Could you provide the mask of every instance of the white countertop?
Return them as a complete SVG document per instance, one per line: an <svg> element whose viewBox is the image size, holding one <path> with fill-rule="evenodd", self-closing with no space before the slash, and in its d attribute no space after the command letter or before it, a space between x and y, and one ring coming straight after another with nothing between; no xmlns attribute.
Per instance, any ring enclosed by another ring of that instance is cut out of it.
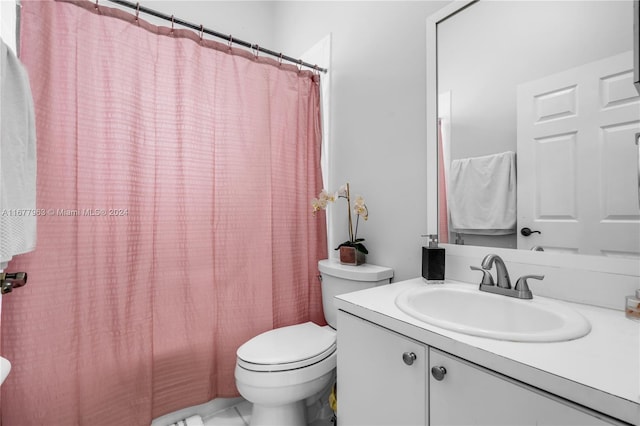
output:
<svg viewBox="0 0 640 426"><path fill-rule="evenodd" d="M395 297L407 289L421 286L442 284L428 284L421 278L409 280L342 295L336 297L336 306L340 309L419 341L541 389L634 425L640 425L640 323L627 319L622 311L564 302L587 318L592 326L591 332L583 338L564 342L540 343L526 343L502 341L463 334L427 324L404 313L395 306ZM461 283L447 279L448 283Z"/></svg>

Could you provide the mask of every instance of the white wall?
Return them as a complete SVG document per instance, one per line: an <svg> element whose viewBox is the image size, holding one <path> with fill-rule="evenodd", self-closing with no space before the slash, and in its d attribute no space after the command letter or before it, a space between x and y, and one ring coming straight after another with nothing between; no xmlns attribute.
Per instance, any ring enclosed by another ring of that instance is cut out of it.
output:
<svg viewBox="0 0 640 426"><path fill-rule="evenodd" d="M14 51L14 53L17 52L16 43L17 45L16 28L17 23L16 4L16 0L0 0L0 37L8 47Z"/></svg>
<svg viewBox="0 0 640 426"><path fill-rule="evenodd" d="M273 15L274 5L272 1L222 1L214 0L155 0L147 1L141 0L141 5L195 24L199 24L216 31L252 43L256 43L268 48L273 42L274 27L275 23ZM161 26L170 26L169 22L144 14L139 14L142 19ZM107 7L120 7L106 0L98 3ZM131 13L136 13L130 8L121 8ZM219 41L224 42L223 40L215 39Z"/></svg>
<svg viewBox="0 0 640 426"><path fill-rule="evenodd" d="M439 92L452 91L452 159L486 155L508 150L516 150L516 91L517 85L632 49L633 6L630 0L618 1L574 1L544 2L532 1L480 2L439 24Z"/></svg>
<svg viewBox="0 0 640 426"><path fill-rule="evenodd" d="M332 72L330 190L335 190L344 182L350 182L353 194L365 196L371 219L361 224L358 235L366 239L365 244L370 252L366 262L392 267L395 271L395 281L420 276L422 234L426 233L426 131L425 127L426 105L426 17L449 2L421 1L359 1L355 2L278 2L275 10L276 30L274 44L294 56L300 54L328 33L332 34ZM333 227L330 231L335 242L342 242L348 238L344 201L333 208Z"/></svg>

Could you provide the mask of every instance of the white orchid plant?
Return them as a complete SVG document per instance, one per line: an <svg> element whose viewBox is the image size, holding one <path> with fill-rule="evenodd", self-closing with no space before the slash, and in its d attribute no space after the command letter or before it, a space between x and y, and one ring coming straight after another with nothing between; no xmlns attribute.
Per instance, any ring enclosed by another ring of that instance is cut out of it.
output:
<svg viewBox="0 0 640 426"><path fill-rule="evenodd" d="M347 200L348 216L349 240L340 244L335 250L339 250L342 246L353 247L364 254L368 254L368 251L362 243L366 239L357 237L359 221L361 217L366 221L368 218L368 210L363 197L359 195L355 197L353 210L351 207L350 188L348 183L342 185L336 193L331 194L324 189L321 192L318 197L312 200L312 205L314 214L321 210L325 210L330 202L334 202L341 197ZM356 216L355 231L353 226L352 213Z"/></svg>

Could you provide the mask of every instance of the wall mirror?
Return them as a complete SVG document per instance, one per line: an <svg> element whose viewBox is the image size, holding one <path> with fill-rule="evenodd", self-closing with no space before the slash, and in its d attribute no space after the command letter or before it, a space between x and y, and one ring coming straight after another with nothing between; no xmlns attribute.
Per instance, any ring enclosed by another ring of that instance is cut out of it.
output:
<svg viewBox="0 0 640 426"><path fill-rule="evenodd" d="M610 1L533 1L501 2L480 0L472 2L455 2L428 23L437 36L428 38L429 49L438 53L428 63L428 83L429 93L438 93L437 105L428 104L428 133L437 143L430 142L430 154L438 153L438 165L429 174L430 182L438 181L438 187L429 184L429 198L438 200L438 214L429 213L429 230L437 229L441 242L456 244L637 259L640 255L639 149L635 139L640 130L640 97L634 86L634 0Z"/></svg>

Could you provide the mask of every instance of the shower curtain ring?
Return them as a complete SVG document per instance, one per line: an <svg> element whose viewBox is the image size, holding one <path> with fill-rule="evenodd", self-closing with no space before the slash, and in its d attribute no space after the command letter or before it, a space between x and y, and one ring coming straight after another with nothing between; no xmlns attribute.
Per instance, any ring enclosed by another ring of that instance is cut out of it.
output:
<svg viewBox="0 0 640 426"><path fill-rule="evenodd" d="M203 40L204 28L202 24L200 26L200 41L202 42Z"/></svg>
<svg viewBox="0 0 640 426"><path fill-rule="evenodd" d="M139 18L139 13L140 5L138 1L136 4L136 10L135 21L138 22Z"/></svg>
<svg viewBox="0 0 640 426"><path fill-rule="evenodd" d="M281 66L283 62L283 53L281 53L283 52L279 53L279 57L278 62L279 62L279 66Z"/></svg>
<svg viewBox="0 0 640 426"><path fill-rule="evenodd" d="M258 59L260 48L258 44L255 44L252 48L252 50L255 45L255 51L254 55L256 59Z"/></svg>
<svg viewBox="0 0 640 426"><path fill-rule="evenodd" d="M231 50L232 49L233 37L232 35L229 35L228 46L229 46L229 50Z"/></svg>
<svg viewBox="0 0 640 426"><path fill-rule="evenodd" d="M171 18L171 32L169 33L173 34L174 32L174 15L172 15Z"/></svg>
<svg viewBox="0 0 640 426"><path fill-rule="evenodd" d="M299 73L302 71L303 63L303 62L300 58L298 61L298 71Z"/></svg>
<svg viewBox="0 0 640 426"><path fill-rule="evenodd" d="M95 0L95 5L94 7L96 10L99 9L98 0Z"/></svg>

